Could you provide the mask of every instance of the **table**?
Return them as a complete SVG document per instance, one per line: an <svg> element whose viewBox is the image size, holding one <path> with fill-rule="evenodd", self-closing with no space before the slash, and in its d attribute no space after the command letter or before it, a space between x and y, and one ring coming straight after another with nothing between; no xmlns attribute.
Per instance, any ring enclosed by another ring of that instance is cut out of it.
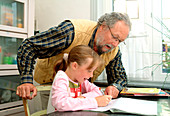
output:
<svg viewBox="0 0 170 116"><path fill-rule="evenodd" d="M139 115L124 113L114 113L114 114L109 111L105 112L98 112L82 111L78 111L70 112L72 111L69 111L65 112L55 112L48 114L42 116L139 116ZM132 98L138 99L142 99L154 101L157 101L158 105L157 104L158 110L158 116L170 116L170 97L164 97L146 96L148 97L144 96L139 96L141 97L137 96L139 97L134 97Z"/></svg>

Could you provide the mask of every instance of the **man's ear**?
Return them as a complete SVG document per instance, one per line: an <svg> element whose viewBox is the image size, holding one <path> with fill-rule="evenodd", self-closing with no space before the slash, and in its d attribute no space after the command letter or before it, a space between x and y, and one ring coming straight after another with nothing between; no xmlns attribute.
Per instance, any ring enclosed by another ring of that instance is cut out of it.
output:
<svg viewBox="0 0 170 116"><path fill-rule="evenodd" d="M71 65L73 70L75 70L79 67L78 66L77 62L72 62Z"/></svg>
<svg viewBox="0 0 170 116"><path fill-rule="evenodd" d="M106 29L107 27L107 25L103 24L99 26L99 30L102 31Z"/></svg>

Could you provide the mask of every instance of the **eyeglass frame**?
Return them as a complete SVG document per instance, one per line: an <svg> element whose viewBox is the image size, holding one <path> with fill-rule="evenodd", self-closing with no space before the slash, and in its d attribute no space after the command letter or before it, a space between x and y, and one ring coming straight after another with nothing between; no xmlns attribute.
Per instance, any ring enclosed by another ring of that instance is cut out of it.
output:
<svg viewBox="0 0 170 116"><path fill-rule="evenodd" d="M120 40L119 38L114 36L111 31L110 27L107 25L112 37L115 39L119 41L119 45L122 41L124 44L125 45L127 44L125 42Z"/></svg>

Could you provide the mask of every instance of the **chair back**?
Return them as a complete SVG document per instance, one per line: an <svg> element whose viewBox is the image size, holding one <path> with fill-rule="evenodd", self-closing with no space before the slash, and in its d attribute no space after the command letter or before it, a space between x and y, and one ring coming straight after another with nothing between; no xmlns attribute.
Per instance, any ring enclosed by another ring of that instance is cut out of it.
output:
<svg viewBox="0 0 170 116"><path fill-rule="evenodd" d="M23 100L24 109L25 113L25 116L39 116L45 114L47 114L47 110L44 110L38 111L32 114L30 114L30 108L29 110L28 100L23 98L22 100ZM37 92L46 91L50 91L52 86L50 85L38 85L37 87L36 85L37 91Z"/></svg>

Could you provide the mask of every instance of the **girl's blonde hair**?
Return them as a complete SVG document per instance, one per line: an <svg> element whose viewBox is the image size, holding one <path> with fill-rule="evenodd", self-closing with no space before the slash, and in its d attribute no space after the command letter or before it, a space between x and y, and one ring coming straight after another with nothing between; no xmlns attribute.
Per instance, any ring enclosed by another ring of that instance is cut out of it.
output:
<svg viewBox="0 0 170 116"><path fill-rule="evenodd" d="M87 62L87 58L91 58L93 59L91 63L87 69L90 69L97 64L99 65L97 66L103 65L103 59L101 59L99 55L92 49L89 46L85 45L77 45L79 46L74 46L76 47L72 48L68 55L68 59L63 59L57 62L56 61L55 69L54 67L55 72L54 77L55 75L58 70L62 70L65 71L67 67L68 66L69 66L71 62L77 62L80 66L86 63Z"/></svg>

